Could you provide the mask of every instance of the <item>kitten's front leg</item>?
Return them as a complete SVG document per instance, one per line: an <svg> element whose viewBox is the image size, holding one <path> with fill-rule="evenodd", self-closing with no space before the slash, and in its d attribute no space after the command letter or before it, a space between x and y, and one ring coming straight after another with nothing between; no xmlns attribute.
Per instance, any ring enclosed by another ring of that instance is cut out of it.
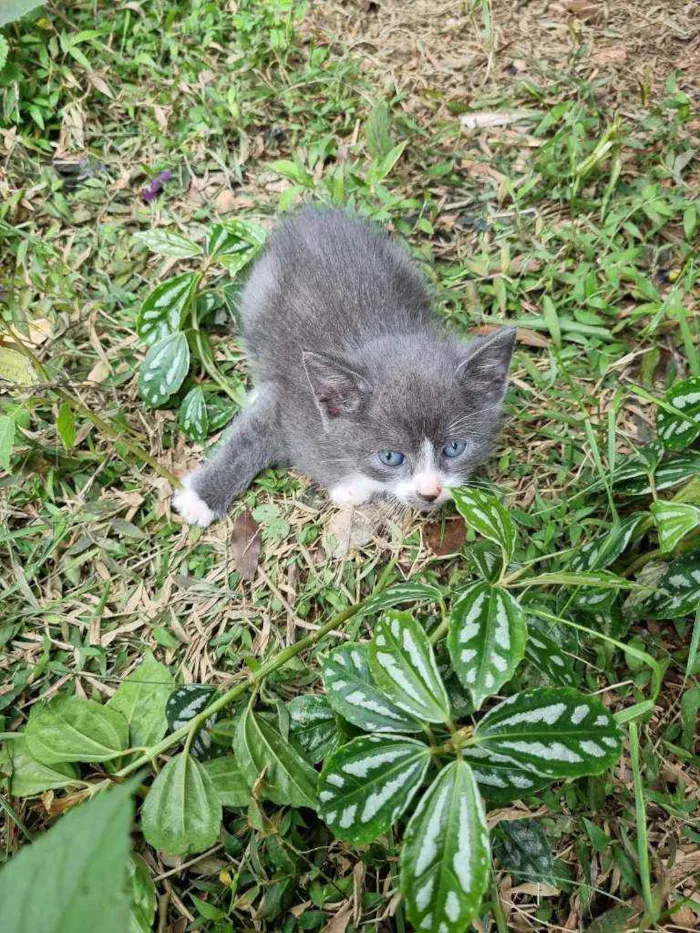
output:
<svg viewBox="0 0 700 933"><path fill-rule="evenodd" d="M223 517L233 499L247 489L254 478L265 468L285 458L277 417L277 401L272 386L265 386L258 391L254 401L235 418L227 430L227 436L213 458L183 480L183 488L173 495L173 505L187 523L206 527L214 520Z"/></svg>

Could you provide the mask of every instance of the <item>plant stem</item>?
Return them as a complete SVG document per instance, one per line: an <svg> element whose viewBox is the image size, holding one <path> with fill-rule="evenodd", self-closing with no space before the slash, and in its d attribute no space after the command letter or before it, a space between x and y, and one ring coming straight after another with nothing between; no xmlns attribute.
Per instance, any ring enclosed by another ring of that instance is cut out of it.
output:
<svg viewBox="0 0 700 933"><path fill-rule="evenodd" d="M115 773L115 777L121 779L145 766L153 759L192 734L204 724L208 718L244 694L250 687L259 687L265 679L301 652L317 643L323 637L339 627L358 612L364 603L363 599L339 613L317 631L309 635L275 655L261 665L257 672L250 674L245 681L237 684L203 710L190 721L149 749L141 756Z"/></svg>

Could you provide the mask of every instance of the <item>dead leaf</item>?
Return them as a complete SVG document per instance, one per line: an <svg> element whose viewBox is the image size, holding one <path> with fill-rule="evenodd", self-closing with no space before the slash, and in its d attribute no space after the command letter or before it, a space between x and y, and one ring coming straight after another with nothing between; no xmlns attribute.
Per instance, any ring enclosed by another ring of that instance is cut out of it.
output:
<svg viewBox="0 0 700 933"><path fill-rule="evenodd" d="M550 341L548 337L538 332L525 328L518 328L516 334L516 341L521 344L532 347L539 348L543 348L549 346ZM490 325L481 325L475 328L470 329L469 334L472 336L484 336L495 332L501 328L497 325Z"/></svg>
<svg viewBox="0 0 700 933"><path fill-rule="evenodd" d="M345 933L348 925L352 917L353 911L352 901L348 901L335 915L323 929L321 933Z"/></svg>
<svg viewBox="0 0 700 933"><path fill-rule="evenodd" d="M562 892L556 887L542 883L525 883L511 889L511 895L520 893L538 897L556 897Z"/></svg>
<svg viewBox="0 0 700 933"><path fill-rule="evenodd" d="M625 49L621 48L607 48L599 51L592 56L592 61L598 64L613 64L625 62L627 59L627 54Z"/></svg>
<svg viewBox="0 0 700 933"><path fill-rule="evenodd" d="M322 542L323 549L335 560L342 560L353 550L363 546L370 541L379 525L384 518L384 513L376 507L370 506L344 506L334 512L324 530Z"/></svg>
<svg viewBox="0 0 700 933"><path fill-rule="evenodd" d="M260 551L260 542L259 527L253 518L250 510L246 507L243 512L235 519L231 547L234 564L240 575L242 580L248 581L254 578L257 569Z"/></svg>
<svg viewBox="0 0 700 933"><path fill-rule="evenodd" d="M159 105L154 105L154 112L156 120L160 129L164 132L168 129L168 125L169 116L172 111L172 108L165 108Z"/></svg>
<svg viewBox="0 0 700 933"><path fill-rule="evenodd" d="M82 109L78 103L73 102L63 106L62 117L62 122L59 139L59 149L64 152L69 152L77 150L83 150L85 146L84 118Z"/></svg>
<svg viewBox="0 0 700 933"><path fill-rule="evenodd" d="M88 80L92 83L95 88L109 98L114 100L114 94L104 78L94 72L89 72L87 75Z"/></svg>
<svg viewBox="0 0 700 933"><path fill-rule="evenodd" d="M111 374L111 369L109 365L106 361L99 359L92 368L86 379L87 382L97 385L102 383Z"/></svg>
<svg viewBox="0 0 700 933"><path fill-rule="evenodd" d="M506 126L520 122L534 121L540 119L542 115L539 111L521 110L512 111L478 112L465 114L461 117L460 122L463 130L468 131L479 128L488 127Z"/></svg>
<svg viewBox="0 0 700 933"><path fill-rule="evenodd" d="M426 542L435 555L442 556L459 552L466 539L466 525L462 517L455 517L442 522L431 522L426 524L424 530Z"/></svg>

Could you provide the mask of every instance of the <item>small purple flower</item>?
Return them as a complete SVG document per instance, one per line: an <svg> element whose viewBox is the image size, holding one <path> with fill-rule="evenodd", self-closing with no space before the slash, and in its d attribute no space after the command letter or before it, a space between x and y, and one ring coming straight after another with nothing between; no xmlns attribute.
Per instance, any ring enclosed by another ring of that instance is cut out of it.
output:
<svg viewBox="0 0 700 933"><path fill-rule="evenodd" d="M142 189L141 195L144 201L149 204L153 202L162 191L164 185L172 179L172 171L166 170L157 175L149 184L146 188Z"/></svg>

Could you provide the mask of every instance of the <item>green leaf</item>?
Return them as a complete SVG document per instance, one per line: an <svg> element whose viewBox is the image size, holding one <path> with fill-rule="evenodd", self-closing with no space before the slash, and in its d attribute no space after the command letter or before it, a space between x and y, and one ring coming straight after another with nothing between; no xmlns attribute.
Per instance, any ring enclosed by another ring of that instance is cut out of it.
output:
<svg viewBox="0 0 700 933"><path fill-rule="evenodd" d="M637 527L646 517L646 513L638 512L623 521L612 526L608 533L592 540L579 549L571 560L570 565L571 571L591 571L605 569L617 560L628 546Z"/></svg>
<svg viewBox="0 0 700 933"><path fill-rule="evenodd" d="M556 347L561 347L561 331L559 319L555 306L552 300L548 295L544 295L542 299L542 308L544 321L548 329L554 343Z"/></svg>
<svg viewBox="0 0 700 933"><path fill-rule="evenodd" d="M309 761L315 763L323 760L338 744L338 732L335 714L327 698L318 694L296 696L286 707L290 720L289 740Z"/></svg>
<svg viewBox="0 0 700 933"><path fill-rule="evenodd" d="M625 495L646 495L676 486L700 473L700 451L687 450L681 453L649 468L641 455L630 459L616 474L615 485ZM653 474L653 485L649 478L649 473ZM655 445L648 445L651 449Z"/></svg>
<svg viewBox="0 0 700 933"><path fill-rule="evenodd" d="M366 731L377 732L421 732L422 726L387 698L371 681L369 666L369 644L345 644L334 649L323 663L321 673L328 700L333 709L349 722Z"/></svg>
<svg viewBox="0 0 700 933"><path fill-rule="evenodd" d="M538 672L557 685L566 686L573 686L575 678L570 658L553 639L539 629L529 623L528 628L528 636L525 648L525 656Z"/></svg>
<svg viewBox="0 0 700 933"><path fill-rule="evenodd" d="M636 608L637 615L652 619L673 619L682 617L695 612L700 601L700 551L677 558L669 563L657 585L657 589Z"/></svg>
<svg viewBox="0 0 700 933"><path fill-rule="evenodd" d="M414 582L407 582L393 585L369 597L364 603L360 611L363 616L370 615L384 609L389 608L409 602L413 602L421 600L427 600L431 602L441 602L442 594L439 588L433 585Z"/></svg>
<svg viewBox="0 0 700 933"><path fill-rule="evenodd" d="M184 315L196 291L201 277L201 273L191 272L168 279L156 287L147 297L139 310L136 327L139 338L150 345L156 344L165 338L178 332L181 328Z"/></svg>
<svg viewBox="0 0 700 933"><path fill-rule="evenodd" d="M301 185L306 188L313 188L314 184L313 178L303 166L289 160L278 160L269 164L268 168L272 171Z"/></svg>
<svg viewBox="0 0 700 933"><path fill-rule="evenodd" d="M135 783L129 782L116 787L73 809L30 845L26 845L0 872L0 898L3 930L12 933L73 933L96 930L102 933L123 933L128 927L129 901L126 891L127 861L129 856L130 834L134 808L131 799Z"/></svg>
<svg viewBox="0 0 700 933"><path fill-rule="evenodd" d="M202 765L190 755L184 752L177 755L168 762L152 784L141 812L142 831L147 842L155 848L172 855L182 855L199 852L213 845L218 837L222 816L222 807L219 795L209 775Z"/></svg>
<svg viewBox="0 0 700 933"><path fill-rule="evenodd" d="M249 705L241 717L236 734L235 746L241 770L245 777L252 785L264 774L264 781L261 793L264 798L283 806L307 807L317 810L316 785L317 773L306 759L265 720L254 713Z"/></svg>
<svg viewBox="0 0 700 933"><path fill-rule="evenodd" d="M72 407L69 402L63 402L60 407L56 423L57 432L67 451L74 446L76 438L76 428L75 419Z"/></svg>
<svg viewBox="0 0 700 933"><path fill-rule="evenodd" d="M487 824L477 785L469 765L464 760L457 760L443 768L420 801L407 827L400 857L400 888L406 900L407 913L416 930L432 933L463 933L478 915L482 897L487 887L490 870L490 854Z"/></svg>
<svg viewBox="0 0 700 933"><path fill-rule="evenodd" d="M153 925L157 903L156 889L148 865L140 855L133 853L127 863L127 871L131 893L131 904L129 922L124 933L151 933Z"/></svg>
<svg viewBox="0 0 700 933"><path fill-rule="evenodd" d="M171 693L167 701L165 712L170 731L176 731L189 722L217 698L215 688L201 684L190 684L181 686ZM197 733L191 745L191 754L196 758L201 760L207 757L211 751L212 743L210 731L216 720L216 714L209 717Z"/></svg>
<svg viewBox="0 0 700 933"><path fill-rule="evenodd" d="M232 220L212 225L209 230L206 247L208 255L226 261L227 268L231 272L231 266L228 260L233 260L236 267L234 271L239 271L258 254L265 242L266 232L264 228L252 221L240 220Z"/></svg>
<svg viewBox="0 0 700 933"><path fill-rule="evenodd" d="M0 469L10 473L10 461L14 443L15 431L15 422L13 418L8 416L2 416L0 419Z"/></svg>
<svg viewBox="0 0 700 933"><path fill-rule="evenodd" d="M517 694L490 710L480 722L473 736L474 741L491 752L508 757L521 767L552 779L601 774L615 763L621 752L621 732L612 716L599 700L567 688L542 688Z"/></svg>
<svg viewBox="0 0 700 933"><path fill-rule="evenodd" d="M503 553L500 548L489 541L479 541L469 547L468 555L476 566L478 574L490 583L497 583L506 569L503 559Z"/></svg>
<svg viewBox="0 0 700 933"><path fill-rule="evenodd" d="M65 787L79 782L78 772L74 765L67 763L59 763L52 766L43 764L32 757L27 749L24 736L7 742L7 746L12 767L11 783L10 787L12 795L18 797L27 797L39 794L49 789L55 789Z"/></svg>
<svg viewBox="0 0 700 933"><path fill-rule="evenodd" d="M491 804L499 806L534 794L541 789L551 784L551 778L540 776L523 767L509 756L499 755L480 745L470 745L461 750L462 756L469 764L478 783L482 794Z"/></svg>
<svg viewBox="0 0 700 933"><path fill-rule="evenodd" d="M677 545L687 534L700 528L700 507L691 504L658 500L650 506L657 528L660 550L664 553L668 553L674 550Z"/></svg>
<svg viewBox="0 0 700 933"><path fill-rule="evenodd" d="M556 886L557 882L554 876L554 865L551 847L541 823L532 819L504 820L499 823L494 834L494 856L498 858L502 869L511 874L517 884L528 882Z"/></svg>
<svg viewBox="0 0 700 933"><path fill-rule="evenodd" d="M4 36L0 33L0 71L2 71L4 67L7 62L9 54L9 44Z"/></svg>
<svg viewBox="0 0 700 933"><path fill-rule="evenodd" d="M367 844L386 832L407 808L422 783L431 759L430 749L427 745L416 740L385 734L358 737L335 751L328 760L319 778L318 787L320 806L319 813L338 838L360 845Z"/></svg>
<svg viewBox="0 0 700 933"><path fill-rule="evenodd" d="M21 18L31 11L43 4L38 0L4 0L0 12L0 28L8 23L13 22Z"/></svg>
<svg viewBox="0 0 700 933"><path fill-rule="evenodd" d="M249 806L252 797L251 786L245 778L234 755L226 755L221 757L205 762L204 767L212 781L219 795L223 807L242 808Z"/></svg>
<svg viewBox="0 0 700 933"><path fill-rule="evenodd" d="M187 436L195 441L205 441L209 434L209 421L204 392L201 387L197 386L188 392L180 405L178 416L178 422Z"/></svg>
<svg viewBox="0 0 700 933"><path fill-rule="evenodd" d="M179 259L192 258L202 254L202 249L200 245L181 235L168 230L157 228L136 233L135 238L146 245L153 252Z"/></svg>
<svg viewBox="0 0 700 933"><path fill-rule="evenodd" d="M190 352L186 336L182 333L176 333L165 337L150 348L140 367L139 382L139 390L142 398L152 407L160 406L179 389L189 370L190 362Z"/></svg>
<svg viewBox="0 0 700 933"><path fill-rule="evenodd" d="M452 605L447 643L454 670L470 694L476 710L480 709L485 699L498 692L501 686L511 679L524 654L527 635L526 617L517 600L507 590L479 581L463 591Z"/></svg>
<svg viewBox="0 0 700 933"><path fill-rule="evenodd" d="M505 566L513 558L517 534L516 526L508 511L494 495L474 488L462 487L450 490L457 508L468 524L478 533L487 539L496 543L503 552Z"/></svg>
<svg viewBox="0 0 700 933"><path fill-rule="evenodd" d="M127 721L121 713L91 700L75 697L57 696L48 704L35 704L32 708L25 732L28 752L39 761L50 765L63 762L104 762L120 756L128 747L129 730Z"/></svg>
<svg viewBox="0 0 700 933"><path fill-rule="evenodd" d="M389 152L370 168L368 175L369 182L381 181L389 175L401 157L407 145L407 141L402 141L392 148Z"/></svg>
<svg viewBox="0 0 700 933"><path fill-rule="evenodd" d="M408 613L390 610L378 621L369 650L370 671L379 689L398 707L421 721L430 722L450 722L450 708L448 696L438 670L432 647L423 629Z"/></svg>
<svg viewBox="0 0 700 933"><path fill-rule="evenodd" d="M141 747L148 747L155 744L165 735L168 725L165 712L167 702L173 690L174 679L168 668L156 660L152 652L147 651L142 662L122 683L116 692L107 703L107 707L118 711L125 717L129 725L130 746Z"/></svg>
<svg viewBox="0 0 700 933"><path fill-rule="evenodd" d="M390 114L389 109L385 101L379 101L374 106L367 119L364 132L368 150L373 160L382 159L392 148L392 140L389 133L390 121Z"/></svg>
<svg viewBox="0 0 700 933"><path fill-rule="evenodd" d="M657 410L657 430L658 436L666 448L679 450L689 446L700 434L700 376L691 376L690 378L674 384L666 394L666 400L679 414L674 414L666 408L660 406Z"/></svg>
<svg viewBox="0 0 700 933"><path fill-rule="evenodd" d="M527 586L536 585L562 585L574 587L582 586L587 587L595 587L603 589L636 589L637 585L609 571L603 570L599 571L583 571L579 572L567 571L561 571L541 574L534 577L530 577L522 584Z"/></svg>

